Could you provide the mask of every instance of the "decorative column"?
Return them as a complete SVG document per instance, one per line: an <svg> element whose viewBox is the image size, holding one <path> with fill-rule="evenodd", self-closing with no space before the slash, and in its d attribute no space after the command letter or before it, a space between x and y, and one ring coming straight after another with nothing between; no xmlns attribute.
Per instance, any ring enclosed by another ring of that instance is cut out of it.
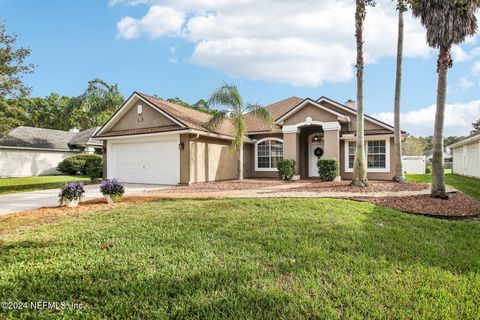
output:
<svg viewBox="0 0 480 320"><path fill-rule="evenodd" d="M324 153L323 158L334 158L338 160L340 165L340 124L336 120L332 122L326 122L322 125L324 133ZM341 179L338 175L336 180Z"/></svg>
<svg viewBox="0 0 480 320"><path fill-rule="evenodd" d="M294 128L285 128L288 126L285 126L282 131L283 133L283 142L284 140L283 148L283 159L291 159L296 161L295 170L295 176L291 179L296 180L300 180L300 172L299 141L299 131L296 127Z"/></svg>

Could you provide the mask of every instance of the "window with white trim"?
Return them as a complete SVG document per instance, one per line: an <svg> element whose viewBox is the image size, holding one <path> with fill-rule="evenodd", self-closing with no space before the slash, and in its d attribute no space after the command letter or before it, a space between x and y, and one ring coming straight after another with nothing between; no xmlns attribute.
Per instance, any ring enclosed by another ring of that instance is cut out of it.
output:
<svg viewBox="0 0 480 320"><path fill-rule="evenodd" d="M278 161L283 159L283 141L276 139L268 139L257 142L256 147L256 169L260 171L276 170Z"/></svg>
<svg viewBox="0 0 480 320"><path fill-rule="evenodd" d="M387 153L386 140L372 140L366 142L366 150L367 164L367 168L372 169L387 169ZM348 141L348 148L347 152L348 158L348 168L353 169L355 155L356 149L356 141Z"/></svg>
<svg viewBox="0 0 480 320"><path fill-rule="evenodd" d="M386 168L386 140L379 140L377 141L367 141L367 162L368 168Z"/></svg>

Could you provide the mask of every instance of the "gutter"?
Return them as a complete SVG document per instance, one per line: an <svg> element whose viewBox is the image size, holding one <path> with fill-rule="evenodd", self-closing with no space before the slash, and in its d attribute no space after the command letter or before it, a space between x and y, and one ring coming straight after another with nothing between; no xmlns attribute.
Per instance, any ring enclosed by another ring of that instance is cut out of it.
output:
<svg viewBox="0 0 480 320"><path fill-rule="evenodd" d="M449 146L450 148L454 148L459 147L472 141L479 140L480 140L480 134L473 136L469 138L462 140Z"/></svg>
<svg viewBox="0 0 480 320"><path fill-rule="evenodd" d="M0 149L9 149L18 150L37 151L41 151L60 152L67 152L78 153L82 152L80 150L64 149L43 148L25 147L5 146L4 146L0 146Z"/></svg>
<svg viewBox="0 0 480 320"><path fill-rule="evenodd" d="M94 139L101 140L114 140L134 138L138 137L161 136L177 134L195 134L199 136L203 136L217 138L227 140L234 140L234 137L229 136L220 134L212 133L194 129L186 129L188 130L182 129L184 130L179 130L163 132L151 133L137 134L117 136L105 137L94 137ZM245 142L249 143L253 143L253 140L246 137Z"/></svg>

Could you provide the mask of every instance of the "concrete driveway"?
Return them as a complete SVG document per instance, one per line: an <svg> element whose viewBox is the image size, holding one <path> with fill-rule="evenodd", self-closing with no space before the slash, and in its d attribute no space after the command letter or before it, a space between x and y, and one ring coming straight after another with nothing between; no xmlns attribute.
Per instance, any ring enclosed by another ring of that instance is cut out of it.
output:
<svg viewBox="0 0 480 320"><path fill-rule="evenodd" d="M58 206L59 204L58 199L59 189L50 189L46 190L14 193L10 194L0 195L0 215L2 215L45 207L49 207ZM124 184L126 195L130 195L141 194L149 191L167 188L171 188L172 186L138 184ZM81 199L83 201L95 199L104 197L99 190L99 185L85 185L85 197Z"/></svg>

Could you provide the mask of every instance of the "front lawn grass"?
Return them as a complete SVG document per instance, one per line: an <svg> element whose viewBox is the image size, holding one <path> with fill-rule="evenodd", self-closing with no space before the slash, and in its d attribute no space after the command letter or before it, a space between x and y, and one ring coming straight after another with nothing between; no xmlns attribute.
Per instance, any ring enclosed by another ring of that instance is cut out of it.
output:
<svg viewBox="0 0 480 320"><path fill-rule="evenodd" d="M70 176L56 175L54 176L39 176L31 177L9 178L0 178L0 194L13 193L17 192L30 191L59 188L62 183L73 181L81 181L88 182L89 178L85 176Z"/></svg>
<svg viewBox="0 0 480 320"><path fill-rule="evenodd" d="M64 218L50 224L11 230L0 247L0 301L40 301L80 303L89 306L82 310L3 310L6 317L47 318L54 316L65 318L130 318L145 319L182 318L282 319L305 318L330 319L478 319L480 315L480 223L446 221L411 215L365 203L331 199L236 199L232 200L165 200L118 207L111 210Z"/></svg>
<svg viewBox="0 0 480 320"><path fill-rule="evenodd" d="M479 201L480 201L480 179L477 179L463 176L450 173L445 173L445 183L469 195ZM406 174L407 178L409 182L422 182L431 183L431 174Z"/></svg>

